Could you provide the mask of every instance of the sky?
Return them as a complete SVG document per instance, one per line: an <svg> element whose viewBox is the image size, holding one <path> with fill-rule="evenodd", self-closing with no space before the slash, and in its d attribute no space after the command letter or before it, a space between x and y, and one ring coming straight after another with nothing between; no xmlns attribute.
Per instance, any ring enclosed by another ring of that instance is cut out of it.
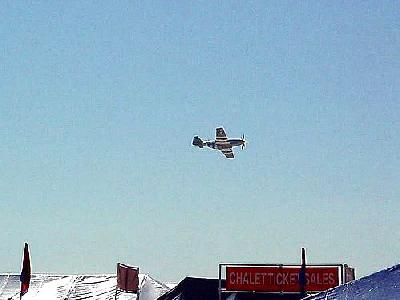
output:
<svg viewBox="0 0 400 300"><path fill-rule="evenodd" d="M400 245L400 10L396 1L44 1L0 1L0 272L20 272L24 242L30 245L33 272L65 274L115 273L117 261L139 266L141 271L165 282L178 282L186 276L218 277L218 263L300 263L301 247L307 248L308 264L345 263L355 267L358 278L399 263ZM223 126L229 137L245 135L249 145L243 150L235 148L235 160L227 160L217 151L191 146L193 135L213 140L217 126Z"/></svg>

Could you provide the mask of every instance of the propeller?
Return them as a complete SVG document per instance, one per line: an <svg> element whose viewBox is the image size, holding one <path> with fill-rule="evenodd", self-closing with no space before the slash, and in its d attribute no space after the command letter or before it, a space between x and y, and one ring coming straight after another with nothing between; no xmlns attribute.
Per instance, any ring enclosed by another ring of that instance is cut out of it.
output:
<svg viewBox="0 0 400 300"><path fill-rule="evenodd" d="M242 151L245 147L246 145L245 136L243 133L241 140L242 138L243 144L241 146Z"/></svg>

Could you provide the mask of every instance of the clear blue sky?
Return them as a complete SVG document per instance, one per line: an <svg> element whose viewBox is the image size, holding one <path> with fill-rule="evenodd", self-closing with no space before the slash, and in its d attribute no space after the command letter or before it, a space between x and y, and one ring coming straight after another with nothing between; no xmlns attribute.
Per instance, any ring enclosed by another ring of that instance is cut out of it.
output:
<svg viewBox="0 0 400 300"><path fill-rule="evenodd" d="M400 262L400 10L398 1L228 1L178 2L138 1L0 1L0 272L19 272L24 241L30 244L34 272L74 273L113 273L118 261L140 266L143 271L163 281L177 281L187 275L217 277L219 262L300 263L300 247L307 247L309 263L347 263L356 267L358 277ZM243 151L236 149L236 160L230 161L212 150L195 148L190 144L194 135L212 139L219 125L224 126L229 136L238 137L245 133L250 145Z"/></svg>

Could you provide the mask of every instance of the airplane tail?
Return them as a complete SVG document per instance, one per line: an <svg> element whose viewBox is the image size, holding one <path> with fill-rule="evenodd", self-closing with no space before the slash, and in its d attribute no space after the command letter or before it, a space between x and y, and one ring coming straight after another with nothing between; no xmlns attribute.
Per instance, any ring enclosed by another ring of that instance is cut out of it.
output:
<svg viewBox="0 0 400 300"><path fill-rule="evenodd" d="M204 144L202 140L197 136L196 135L193 139L192 145L193 144L195 146L197 146L201 148L203 148Z"/></svg>

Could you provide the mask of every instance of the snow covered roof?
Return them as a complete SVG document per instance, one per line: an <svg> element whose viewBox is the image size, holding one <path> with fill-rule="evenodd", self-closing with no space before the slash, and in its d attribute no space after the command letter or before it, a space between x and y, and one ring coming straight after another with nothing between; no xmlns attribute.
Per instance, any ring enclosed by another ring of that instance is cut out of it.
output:
<svg viewBox="0 0 400 300"><path fill-rule="evenodd" d="M370 275L329 290L303 299L309 300L339 300L360 299L389 300L400 299L400 264Z"/></svg>
<svg viewBox="0 0 400 300"><path fill-rule="evenodd" d="M42 299L63 300L94 299L99 300L114 299L116 288L116 275L60 275L38 274L32 274L30 286L28 293L23 296L22 300L35 300ZM141 289L140 300L154 300L169 290L167 286L144 274L139 274L140 285ZM13 274L0 274L0 299L5 300L11 297L15 300L19 299L20 280L19 275ZM119 292L117 299L122 300L136 300L136 294Z"/></svg>

